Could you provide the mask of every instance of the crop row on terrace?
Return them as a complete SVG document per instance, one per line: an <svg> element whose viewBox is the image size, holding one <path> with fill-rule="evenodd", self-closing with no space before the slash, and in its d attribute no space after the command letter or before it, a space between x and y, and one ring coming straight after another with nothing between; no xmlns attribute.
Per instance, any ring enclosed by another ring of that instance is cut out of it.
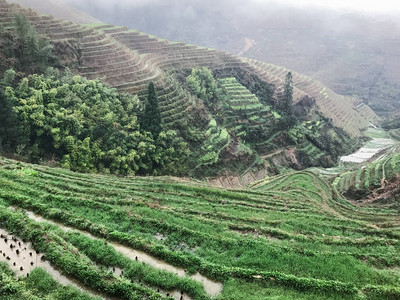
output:
<svg viewBox="0 0 400 300"><path fill-rule="evenodd" d="M340 191L345 191L351 189L360 191L364 191L364 194L369 190L380 187L385 185L385 181L390 180L396 177L400 172L400 154L396 153L385 157L381 159L367 165L367 166L356 171L344 173L337 178L334 183L336 188Z"/></svg>
<svg viewBox="0 0 400 300"><path fill-rule="evenodd" d="M229 111L226 113L225 126L228 128L233 128L237 136L246 135L248 128L252 128L256 125L266 125L269 118L272 118L271 110L269 106L263 105L256 96L250 92L247 88L242 85L233 77L219 79L218 81L223 91L223 98L225 98L224 104L229 107Z"/></svg>
<svg viewBox="0 0 400 300"><path fill-rule="evenodd" d="M369 122L373 122L377 120L377 117L369 107L365 105L357 111L356 106L355 99L348 97L338 95L317 81L292 71L293 76L294 92L294 103L301 99L304 94L298 93L300 90L304 92L308 95L316 99L317 104L325 116L333 119L334 124L345 129L350 135L356 136L360 135L359 130L368 126ZM267 72L267 76L272 76L279 79L281 82L281 87L286 75L290 70L277 66L251 60L247 60L256 67L264 70Z"/></svg>
<svg viewBox="0 0 400 300"><path fill-rule="evenodd" d="M177 182L171 179L128 179L95 175L76 174L68 171L24 164L16 165L13 161L3 160L0 175L2 187L0 197L5 204L33 211L47 218L91 233L96 236L117 242L144 251L169 263L195 271L222 282L234 277L267 284L277 284L300 290L310 290L328 293L355 293L360 289L365 289L368 284L376 286L385 285L394 286L397 276L386 266L398 266L398 246L399 232L394 229L377 229L365 222L342 217L333 212L328 198L331 194L328 186L310 173L279 177L253 191L226 191ZM155 236L160 234L166 238L158 240ZM387 243L393 244L388 252ZM375 236L367 237L373 231ZM316 190L309 189L312 184Z"/></svg>

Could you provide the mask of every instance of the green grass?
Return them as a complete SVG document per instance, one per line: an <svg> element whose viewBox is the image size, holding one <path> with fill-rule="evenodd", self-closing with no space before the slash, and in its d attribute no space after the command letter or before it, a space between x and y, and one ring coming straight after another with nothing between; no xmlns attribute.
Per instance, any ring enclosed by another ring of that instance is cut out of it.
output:
<svg viewBox="0 0 400 300"><path fill-rule="evenodd" d="M3 158L0 162L0 203L3 213L2 224L13 228L22 234L27 226L37 226L30 222L25 224L19 215L4 208L10 205L32 211L46 218L90 233L97 237L97 241L88 239L84 236L62 232L52 227L42 227L56 240L74 248L84 257L98 265L128 266L132 271L127 273L125 279L143 288L143 292L160 288L183 289L195 299L206 297L197 283L189 283L173 274L162 273L153 268L142 268L120 256L101 241L105 239L144 251L157 258L192 272L198 272L225 285L220 299L241 299L246 292L253 299L261 299L265 296L302 299L337 299L345 295L353 299L360 291L377 293L375 289L368 289L367 285L377 286L378 291L384 291L380 286L394 287L398 284L399 274L395 271L400 265L399 252L400 232L395 225L399 214L381 210L366 210L353 206L340 197L326 182L314 173L306 171L290 173L268 178L255 184L252 188L245 190L227 190L211 188L201 183L177 180L167 177L125 178L101 175L79 174L64 170L15 162ZM155 237L160 234L166 238L160 240Z"/></svg>
<svg viewBox="0 0 400 300"><path fill-rule="evenodd" d="M396 177L396 175L400 173L400 153L395 153L390 155L386 156L381 159L368 164L365 168L354 171L344 173L335 179L335 185L337 189L341 192L352 188L358 190L362 191L362 190L366 191L380 186L381 180L384 179L389 180Z"/></svg>
<svg viewBox="0 0 400 300"><path fill-rule="evenodd" d="M372 138L388 138L388 132L382 129L376 128L368 128L365 133L366 136Z"/></svg>
<svg viewBox="0 0 400 300"><path fill-rule="evenodd" d="M23 279L17 278L7 264L2 262L0 265L0 298L6 300L85 300L98 300L102 298L98 297L93 297L71 286L64 286L60 284L55 280L42 268L34 268L29 277Z"/></svg>

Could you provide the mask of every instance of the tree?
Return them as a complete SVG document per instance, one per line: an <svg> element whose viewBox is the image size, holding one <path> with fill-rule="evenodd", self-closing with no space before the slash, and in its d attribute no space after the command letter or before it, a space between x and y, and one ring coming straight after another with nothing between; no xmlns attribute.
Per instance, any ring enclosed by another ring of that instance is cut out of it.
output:
<svg viewBox="0 0 400 300"><path fill-rule="evenodd" d="M180 137L178 135L176 131L168 130L168 131L160 133L156 142L156 148L154 154L152 155L154 172L152 172L156 175L174 175L178 176L187 173L187 164L185 163L189 157L189 149L187 143Z"/></svg>
<svg viewBox="0 0 400 300"><path fill-rule="evenodd" d="M161 119L161 115L155 90L153 82L150 82L148 88L148 97L147 101L141 122L141 130L150 132L153 136L153 139L156 140L162 129Z"/></svg>
<svg viewBox="0 0 400 300"><path fill-rule="evenodd" d="M215 98L216 88L216 84L211 70L206 67L201 67L203 68L198 68L192 69L191 74L186 78L186 82L190 91L195 95L202 100L207 104L211 104L209 103L216 99Z"/></svg>
<svg viewBox="0 0 400 300"><path fill-rule="evenodd" d="M293 92L292 77L292 73L288 72L286 76L284 88L284 97L282 105L282 110L284 114L284 116L281 121L282 122L284 127L286 128L290 128L291 127L296 123L296 119L293 113Z"/></svg>
<svg viewBox="0 0 400 300"><path fill-rule="evenodd" d="M292 104L293 106L293 92L292 77L292 73L290 72L288 72L286 76L284 90L284 110L288 116L291 116L293 113Z"/></svg>
<svg viewBox="0 0 400 300"><path fill-rule="evenodd" d="M62 167L81 172L98 172L129 175L170 174L184 174L187 170L189 148L176 131L162 132L160 112L153 83L149 84L149 94L144 117L139 119L142 124L142 130L138 121L138 115L140 108L138 97L126 94L120 94L95 80L88 80L82 77L49 69L45 75L32 75L13 84L15 72L11 70L5 72L4 78L0 80L0 151L9 154L13 154L35 162L52 157L60 161Z"/></svg>
<svg viewBox="0 0 400 300"><path fill-rule="evenodd" d="M17 70L32 73L44 70L48 65L55 64L57 59L53 52L53 47L50 43L48 38L38 34L27 18L25 14L15 14L13 22L14 30L0 31L0 48L1 50L0 57L4 57L5 62L0 61L0 69L6 67L14 66Z"/></svg>

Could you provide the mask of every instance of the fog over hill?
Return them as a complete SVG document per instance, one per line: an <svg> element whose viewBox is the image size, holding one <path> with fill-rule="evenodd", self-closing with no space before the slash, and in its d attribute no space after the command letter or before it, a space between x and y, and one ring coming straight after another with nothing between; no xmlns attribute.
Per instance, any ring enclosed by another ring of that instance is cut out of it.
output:
<svg viewBox="0 0 400 300"><path fill-rule="evenodd" d="M44 14L48 14L58 18L69 20L73 22L81 24L92 23L96 23L100 21L82 11L80 11L69 5L68 5L60 0L9 0L8 3L16 3L24 7L29 7Z"/></svg>
<svg viewBox="0 0 400 300"><path fill-rule="evenodd" d="M299 1L290 1L286 4L256 0L243 2L236 0L207 1L159 0L145 1L137 0L128 1L62 0L105 22L128 26L172 40L177 40L220 49L233 53L283 66L313 77L323 82L339 93L358 96L369 102L376 111L384 114L399 109L400 88L396 85L400 80L400 60L397 55L400 44L400 33L397 8L390 7L388 1L372 2L353 1L349 4L343 1L337 1L329 6L324 3L319 5L312 1L306 1L306 6L298 5Z"/></svg>

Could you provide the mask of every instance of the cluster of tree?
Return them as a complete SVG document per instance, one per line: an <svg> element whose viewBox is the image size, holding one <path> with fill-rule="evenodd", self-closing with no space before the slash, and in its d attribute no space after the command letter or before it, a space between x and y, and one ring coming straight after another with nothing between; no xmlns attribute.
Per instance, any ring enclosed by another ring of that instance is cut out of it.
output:
<svg viewBox="0 0 400 300"><path fill-rule="evenodd" d="M3 28L0 32L0 56L2 60L0 64L0 71L3 71L8 68L12 67L16 70L31 74L37 72L44 71L48 66L52 66L57 62L57 58L53 52L53 47L50 43L50 40L46 37L39 35L24 14L17 14L14 16L13 27L7 30Z"/></svg>
<svg viewBox="0 0 400 300"><path fill-rule="evenodd" d="M212 104L216 99L216 89L217 87L211 70L206 67L201 67L203 68L198 68L192 69L191 73L186 79L186 83L190 91L196 96L200 99L204 101L206 105Z"/></svg>
<svg viewBox="0 0 400 300"><path fill-rule="evenodd" d="M387 118L382 122L382 127L389 130L391 129L395 129L400 128L400 118L397 116L393 116L395 117Z"/></svg>
<svg viewBox="0 0 400 300"><path fill-rule="evenodd" d="M44 158L48 160L53 157L61 162L62 166L76 171L87 172L101 172L119 174L184 174L188 151L187 144L173 131L162 131L161 118L153 115L154 111L159 111L153 83L149 84L149 99L144 110L137 96L117 93L115 89L111 89L96 80L89 80L72 74L67 70L63 73L50 67L44 75L32 75L22 79L18 84L13 84L15 72L11 70L6 71L0 87L0 146L3 153L15 153L36 163Z"/></svg>

